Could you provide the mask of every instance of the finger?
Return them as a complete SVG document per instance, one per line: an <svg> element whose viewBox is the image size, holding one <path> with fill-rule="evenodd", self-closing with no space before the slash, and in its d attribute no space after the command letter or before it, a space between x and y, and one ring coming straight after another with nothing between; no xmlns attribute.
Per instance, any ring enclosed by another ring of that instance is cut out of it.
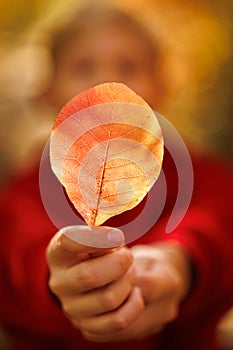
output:
<svg viewBox="0 0 233 350"><path fill-rule="evenodd" d="M132 340L132 338L136 340L140 340L155 334L161 332L169 322L175 320L178 315L178 307L174 303L170 303L162 302L163 303L150 304L145 306L145 310L130 326L123 329L119 331L108 332L102 333L97 333L85 328L81 328L81 331L84 337L90 341L101 342Z"/></svg>
<svg viewBox="0 0 233 350"><path fill-rule="evenodd" d="M127 300L120 308L115 311L111 312L105 314L90 318L83 319L79 321L73 321L74 326L78 326L82 330L86 332L97 334L104 334L108 333L119 332L125 330L139 317L140 317L143 312L145 307L144 302L140 288L135 287Z"/></svg>
<svg viewBox="0 0 233 350"><path fill-rule="evenodd" d="M112 283L103 288L99 288L91 292L82 294L77 297L77 295L71 297L66 299L62 306L67 315L71 316L78 319L85 318L111 311L119 307L127 298L132 290L134 286L134 268L131 267L123 276Z"/></svg>
<svg viewBox="0 0 233 350"><path fill-rule="evenodd" d="M119 249L94 259L90 259L66 269L65 274L62 269L57 271L54 275L54 281L51 281L53 291L61 296L70 296L75 295L104 286L114 281L122 276L128 269L132 263L132 256L130 250L124 247L120 247Z"/></svg>
<svg viewBox="0 0 233 350"><path fill-rule="evenodd" d="M122 245L124 242L124 236L121 230L116 228L106 227L75 226L70 226L62 229L54 236L49 245L47 249L47 259L49 264L57 266L71 265L81 257L81 261L86 255L86 259L91 253L97 253L101 254L106 253L110 249Z"/></svg>
<svg viewBox="0 0 233 350"><path fill-rule="evenodd" d="M110 333L110 332L104 334L104 333L99 334L90 332L84 329L84 330L80 329L84 337L88 340L94 342L102 342L100 343L109 342L120 342L130 340L132 341L132 339L138 344L142 339L142 341L146 338L150 336L160 332L164 329L166 325L161 324L157 326L158 325L151 325L148 329L146 326L148 322L148 319L143 317L143 318L139 317L139 319L128 328L124 330Z"/></svg>

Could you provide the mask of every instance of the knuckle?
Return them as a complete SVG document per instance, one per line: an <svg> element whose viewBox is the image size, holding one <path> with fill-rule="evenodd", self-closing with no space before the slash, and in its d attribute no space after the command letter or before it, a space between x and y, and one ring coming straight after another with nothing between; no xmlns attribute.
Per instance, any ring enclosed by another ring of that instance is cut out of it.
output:
<svg viewBox="0 0 233 350"><path fill-rule="evenodd" d="M82 265L81 263L77 273L77 278L79 282L79 283L83 289L88 290L95 288L97 280L96 275L93 270L89 267L87 267L83 262L83 266L80 266Z"/></svg>
<svg viewBox="0 0 233 350"><path fill-rule="evenodd" d="M129 249L125 248L121 248L121 250L119 250L119 254L118 256L120 261L119 262L120 265L123 272L127 271L132 262L132 255Z"/></svg>
<svg viewBox="0 0 233 350"><path fill-rule="evenodd" d="M67 288L66 286L66 282L64 279L63 274L61 274L57 272L58 273L55 273L51 274L49 279L48 282L49 289L58 297L66 295Z"/></svg>
<svg viewBox="0 0 233 350"><path fill-rule="evenodd" d="M68 316L72 316L73 312L73 310L72 303L67 302L63 302L62 304L62 308L66 315Z"/></svg>
<svg viewBox="0 0 233 350"><path fill-rule="evenodd" d="M112 317L111 321L111 325L114 330L117 331L121 331L128 327L128 322L125 317L124 317L120 314L118 314L113 317Z"/></svg>
<svg viewBox="0 0 233 350"><path fill-rule="evenodd" d="M145 309L145 304L143 300L144 299L139 299L138 302L137 309L138 307L138 312L142 313Z"/></svg>
<svg viewBox="0 0 233 350"><path fill-rule="evenodd" d="M74 328L81 330L80 329L80 321L76 319L70 318L70 322Z"/></svg>
<svg viewBox="0 0 233 350"><path fill-rule="evenodd" d="M114 309L119 306L119 303L117 297L116 299L116 295L113 291L107 290L103 291L102 291L99 296L99 302L103 307L105 311L109 311Z"/></svg>
<svg viewBox="0 0 233 350"><path fill-rule="evenodd" d="M85 340L90 341L95 341L95 339L92 334L91 334L88 332L84 330L81 330L82 335Z"/></svg>
<svg viewBox="0 0 233 350"><path fill-rule="evenodd" d="M82 330L86 330L86 331L88 330L88 326L90 326L88 320L89 319L81 318L77 321L76 319L76 324L78 324L79 328Z"/></svg>
<svg viewBox="0 0 233 350"><path fill-rule="evenodd" d="M82 334L82 335L87 341L96 342L98 341L98 337L97 335L90 332L86 330L82 329L80 330Z"/></svg>
<svg viewBox="0 0 233 350"><path fill-rule="evenodd" d="M50 290L55 294L59 294L61 290L61 285L59 281L55 278L54 277L50 277L48 283Z"/></svg>
<svg viewBox="0 0 233 350"><path fill-rule="evenodd" d="M45 252L45 256L48 263L51 263L52 257L53 254L55 249L56 249L57 241L57 235L55 235L50 241L46 248Z"/></svg>
<svg viewBox="0 0 233 350"><path fill-rule="evenodd" d="M127 276L128 281L131 286L134 286L135 285L136 277L136 270L134 265L131 265L125 275Z"/></svg>
<svg viewBox="0 0 233 350"><path fill-rule="evenodd" d="M76 328L78 328L82 333L85 332L92 333L93 329L93 325L91 321L90 323L90 319L86 318L76 318L74 322L75 322Z"/></svg>
<svg viewBox="0 0 233 350"><path fill-rule="evenodd" d="M47 262L48 261L49 263L50 259L50 255L51 247L50 248L51 243L49 243L49 244L46 248L45 254Z"/></svg>
<svg viewBox="0 0 233 350"><path fill-rule="evenodd" d="M141 290L139 288L139 292L141 293L138 294L136 299L135 300L134 308L137 312L138 314L142 314L144 312L146 305L145 306L145 301L142 294ZM134 287L137 288L138 290L138 287Z"/></svg>

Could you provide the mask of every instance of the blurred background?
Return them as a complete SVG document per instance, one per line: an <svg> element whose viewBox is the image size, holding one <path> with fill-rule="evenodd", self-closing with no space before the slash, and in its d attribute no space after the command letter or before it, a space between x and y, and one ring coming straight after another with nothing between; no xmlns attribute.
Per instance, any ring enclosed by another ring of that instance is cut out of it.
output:
<svg viewBox="0 0 233 350"><path fill-rule="evenodd" d="M162 47L164 84L167 92L166 101L158 111L171 121L196 152L205 152L233 161L233 59L233 4L232 0L115 0L109 1L142 21L148 27ZM0 5L0 162L0 187L4 185L10 175L32 165L38 152L49 136L51 126L56 114L38 102L38 98L45 92L52 75L49 47L49 34L72 10L73 6L79 6L89 1L73 0L1 0ZM233 334L232 317L228 316L220 326L220 334L229 349L233 349L232 332Z"/></svg>
<svg viewBox="0 0 233 350"><path fill-rule="evenodd" d="M232 27L233 9L233 2L229 0L218 1L214 0L191 1L175 0L111 0L110 2L143 21L150 29L160 43L163 51L163 72L167 93L166 102L158 111L171 121L182 135L186 138L193 148L198 151L218 154L227 159L233 160L233 129L232 116L233 92L232 88L233 76L232 66L233 60L233 31ZM36 150L48 137L52 121L56 114L44 108L43 104L36 104L32 102L45 91L52 73L49 49L49 33L71 11L73 6L81 6L84 1L78 0L33 0L1 0L0 7L0 137L0 183L3 185L9 174L32 163Z"/></svg>

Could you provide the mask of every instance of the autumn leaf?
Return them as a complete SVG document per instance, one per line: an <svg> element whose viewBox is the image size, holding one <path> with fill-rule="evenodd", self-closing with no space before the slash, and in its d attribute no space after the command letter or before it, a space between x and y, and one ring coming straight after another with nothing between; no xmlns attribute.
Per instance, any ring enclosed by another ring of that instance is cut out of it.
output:
<svg viewBox="0 0 233 350"><path fill-rule="evenodd" d="M50 155L52 170L65 188L69 198L88 225L99 226L111 217L133 208L143 199L159 176L163 155L163 142L160 127L154 112L144 100L125 85L118 83L105 83L85 91L75 97L63 107L55 121L50 140Z"/></svg>

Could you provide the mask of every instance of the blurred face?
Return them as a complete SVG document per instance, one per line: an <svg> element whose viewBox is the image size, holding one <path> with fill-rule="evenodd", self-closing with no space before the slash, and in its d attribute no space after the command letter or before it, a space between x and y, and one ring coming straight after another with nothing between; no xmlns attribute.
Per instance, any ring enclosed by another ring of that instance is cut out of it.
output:
<svg viewBox="0 0 233 350"><path fill-rule="evenodd" d="M91 29L81 35L71 38L63 47L56 60L56 68L55 75L51 92L51 100L54 105L60 108L72 97L81 91L96 85L100 83L113 81L125 83L127 85L144 98L152 107L158 104L158 96L156 96L156 87L154 71L154 62L146 45L132 30L127 29L122 26L111 25L103 28Z"/></svg>

